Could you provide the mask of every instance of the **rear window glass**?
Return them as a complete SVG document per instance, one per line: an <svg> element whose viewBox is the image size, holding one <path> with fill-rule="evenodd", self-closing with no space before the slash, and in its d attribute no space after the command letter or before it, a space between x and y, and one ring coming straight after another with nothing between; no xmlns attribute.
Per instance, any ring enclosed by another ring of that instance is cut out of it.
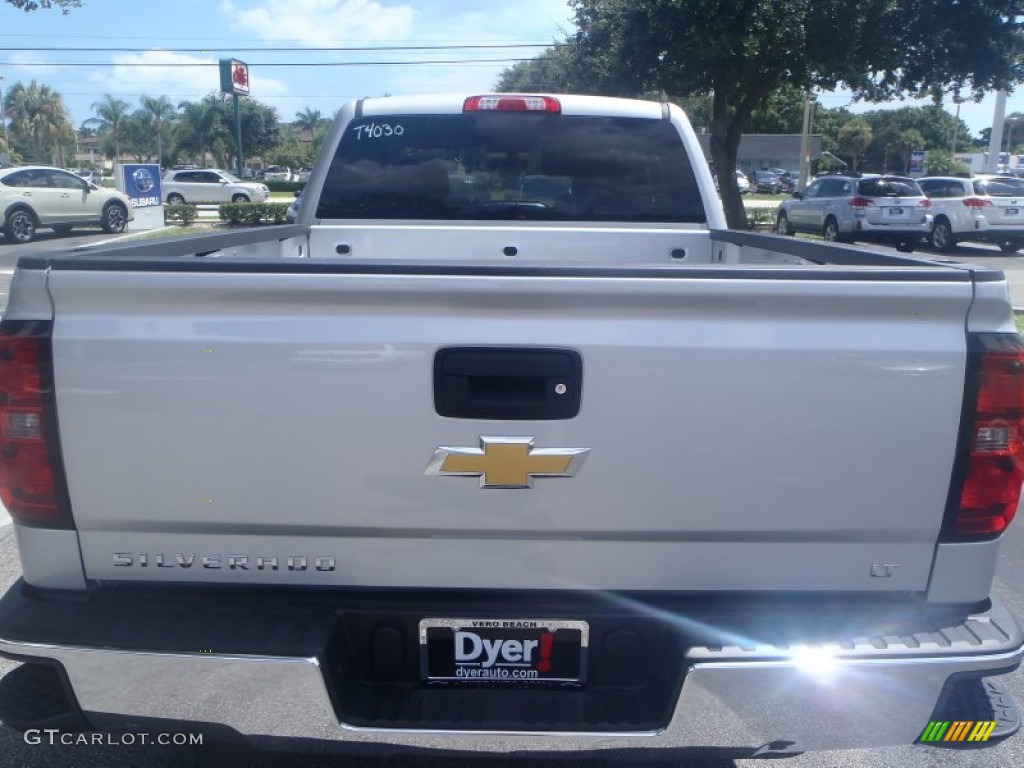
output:
<svg viewBox="0 0 1024 768"><path fill-rule="evenodd" d="M985 195L996 197L1019 197L1024 196L1024 180L1020 181L1010 180L991 180L989 181L976 181L974 184L976 194Z"/></svg>
<svg viewBox="0 0 1024 768"><path fill-rule="evenodd" d="M910 179L881 178L861 179L858 184L858 194L870 197L897 197L920 196L924 195L916 182Z"/></svg>
<svg viewBox="0 0 1024 768"><path fill-rule="evenodd" d="M635 221L705 223L705 214L694 174L677 131L669 122L647 119L553 115L476 113L452 115L406 115L356 119L348 126L331 165L317 209L317 217L331 219L509 219L565 221Z"/></svg>

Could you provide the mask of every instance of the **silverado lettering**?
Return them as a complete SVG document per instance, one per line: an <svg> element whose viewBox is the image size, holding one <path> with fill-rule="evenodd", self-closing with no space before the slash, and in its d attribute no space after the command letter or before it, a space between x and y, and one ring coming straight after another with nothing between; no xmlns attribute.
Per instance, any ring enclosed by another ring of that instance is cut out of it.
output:
<svg viewBox="0 0 1024 768"><path fill-rule="evenodd" d="M118 567L128 567L191 568L197 557L196 553L176 553L172 556L162 553L140 553L120 552L113 554L113 566ZM279 557L273 556L227 555L212 554L198 556L203 568L218 569L225 566L230 570L247 570L250 566L256 570L270 570L275 571L279 569ZM309 567L310 559L304 556L290 556L283 558L287 571L306 571ZM334 556L319 556L312 559L314 571L327 572L335 570L336 565Z"/></svg>

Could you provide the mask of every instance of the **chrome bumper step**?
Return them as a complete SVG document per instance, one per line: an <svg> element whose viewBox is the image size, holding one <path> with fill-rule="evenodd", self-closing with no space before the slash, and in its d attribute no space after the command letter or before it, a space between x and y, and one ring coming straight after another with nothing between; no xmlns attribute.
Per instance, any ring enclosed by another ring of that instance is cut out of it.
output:
<svg viewBox="0 0 1024 768"><path fill-rule="evenodd" d="M628 749L713 749L755 754L785 742L788 752L913 744L929 724L950 678L981 678L1013 671L1024 657L1024 633L999 601L969 615L889 604L872 612L804 602L740 610L720 600L673 610L633 601L643 618L671 628L677 642L664 648L682 666L673 682L666 721L654 728L616 727L614 711L582 728L564 715L570 697L549 692L550 717L539 708L510 727L502 727L521 702L501 707L515 692L481 689L434 693L414 679L395 681L393 695L360 706L367 688L383 689L380 680L359 688L359 655L331 654L330 644L376 622L375 610L399 623L424 611L441 616L454 609L444 602L423 603L424 595L323 595L308 600L281 595L245 600L235 596L149 594L148 602L121 592L80 602L38 599L17 585L0 600L0 654L32 663L55 663L62 669L81 711L94 727L111 730L119 719L155 718L225 727L253 741L266 738L306 739L343 744L378 744L431 749L441 743L460 751L605 751ZM551 596L541 603L536 593L518 598L559 616L574 608L595 625L616 614L581 597ZM464 708L469 701L483 710L504 709L501 721L454 713L441 703ZM472 597L522 616L515 595ZM975 711L950 717L981 717ZM205 620L220 615L214 627Z"/></svg>

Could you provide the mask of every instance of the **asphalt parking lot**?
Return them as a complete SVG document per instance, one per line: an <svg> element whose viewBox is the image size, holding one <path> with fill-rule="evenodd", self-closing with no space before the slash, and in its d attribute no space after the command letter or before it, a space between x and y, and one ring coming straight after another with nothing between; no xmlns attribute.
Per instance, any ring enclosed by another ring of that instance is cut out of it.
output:
<svg viewBox="0 0 1024 768"><path fill-rule="evenodd" d="M0 725L0 766L63 768L86 768L106 766L153 766L157 768L207 768L230 765L283 768L323 768L340 764L335 757L313 754L280 754L209 742L201 746L73 745L27 743L20 733ZM901 766L912 768L959 766L974 768L1007 768L1024 765L1024 734L988 749L950 751L916 746L889 749L807 754L788 759L784 764L793 768L817 768ZM371 768L439 768L457 765L464 768L540 768L553 764L548 760L510 755L468 758L373 755L348 759L341 764ZM1024 592L1019 588L1024 581L1024 511L1003 542L994 589L1019 617L1024 618ZM963 246L955 258L1005 269L1010 282L1015 305L1024 307L1024 254L1007 255L987 246ZM29 246L0 246L0 280L0 308L5 305L9 272L23 247L38 252L107 237L98 234L43 238ZM12 525L0 508L0 589L6 590L20 575ZM643 768L699 766L706 768L750 768L763 762L750 760L686 761L657 757L632 763ZM622 765L618 760L570 758L560 761L566 765L600 768ZM1024 673L1017 672L1002 678L1019 702L1024 702ZM19 665L0 659L0 679ZM438 744L442 749L445 741L439 738Z"/></svg>
<svg viewBox="0 0 1024 768"><path fill-rule="evenodd" d="M38 230L36 236L31 243L23 244L13 244L0 236L0 266L14 266L21 255L28 255L74 248L116 238L121 236L107 234L99 227L78 227L66 233L59 233L45 228Z"/></svg>

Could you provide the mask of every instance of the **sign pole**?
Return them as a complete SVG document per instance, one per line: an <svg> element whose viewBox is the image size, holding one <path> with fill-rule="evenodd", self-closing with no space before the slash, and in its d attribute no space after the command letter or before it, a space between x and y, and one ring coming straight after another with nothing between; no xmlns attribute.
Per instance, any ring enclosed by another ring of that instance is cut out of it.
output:
<svg viewBox="0 0 1024 768"><path fill-rule="evenodd" d="M814 102L816 98L815 93L807 92L804 102L804 113L801 140L799 178L797 186L797 190L802 192L806 188L810 174L810 157L809 140Z"/></svg>
<svg viewBox="0 0 1024 768"><path fill-rule="evenodd" d="M243 157L239 95L249 96L250 92L248 65L236 59L219 59L219 69L222 93L232 93L233 99L235 127L236 161L235 166L236 174L240 179L242 175Z"/></svg>
<svg viewBox="0 0 1024 768"><path fill-rule="evenodd" d="M243 166L242 151L241 122L240 117L239 98L238 93L233 93L235 127L236 151L236 175L242 179L242 164Z"/></svg>

